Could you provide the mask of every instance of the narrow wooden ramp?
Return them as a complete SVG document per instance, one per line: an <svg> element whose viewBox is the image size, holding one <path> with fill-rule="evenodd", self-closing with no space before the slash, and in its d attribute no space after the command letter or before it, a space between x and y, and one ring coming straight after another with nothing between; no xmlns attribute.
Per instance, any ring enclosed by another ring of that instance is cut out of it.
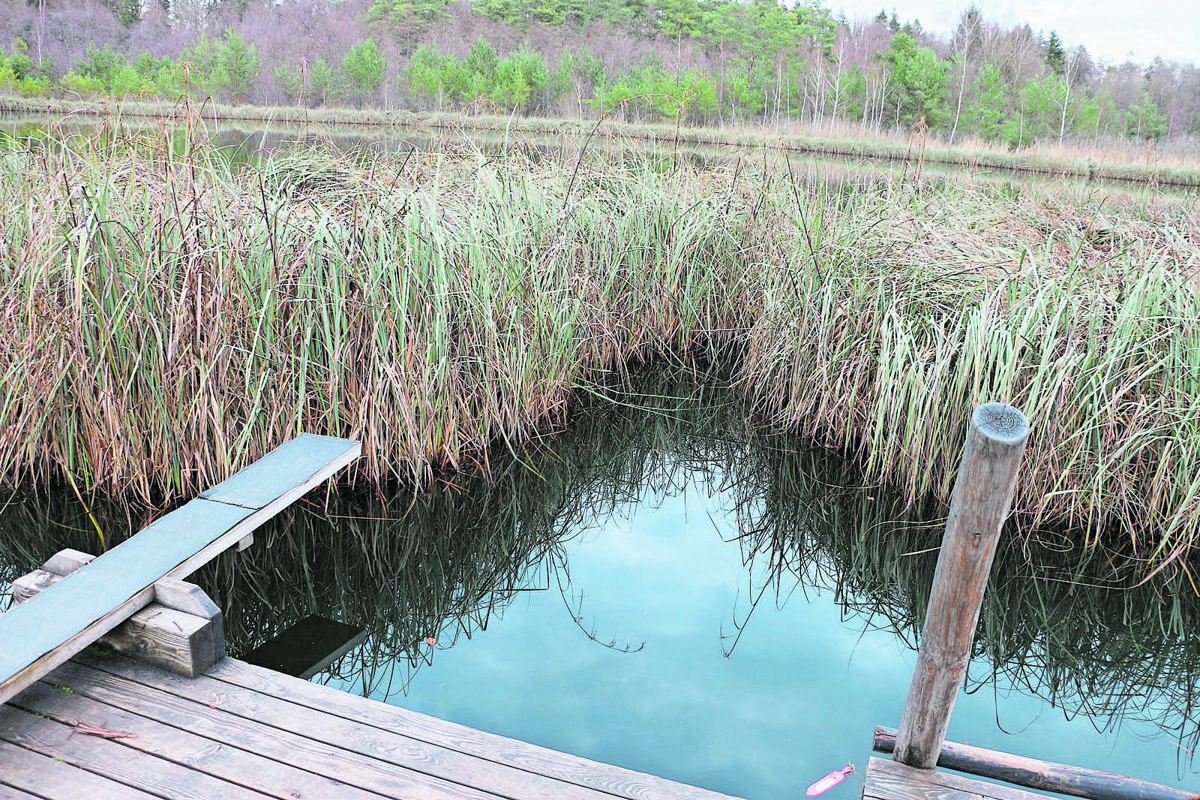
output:
<svg viewBox="0 0 1200 800"><path fill-rule="evenodd" d="M164 577L183 578L248 536L257 527L360 455L361 444L352 440L301 434L169 514L161 517L134 536L0 617L0 704L102 637L155 599L155 583Z"/></svg>
<svg viewBox="0 0 1200 800"><path fill-rule="evenodd" d="M994 784L953 773L913 768L888 759L871 756L867 768L863 793L864 800L1048 800L1050 796L1010 786Z"/></svg>
<svg viewBox="0 0 1200 800"><path fill-rule="evenodd" d="M731 800L727 796L490 734L227 659L205 676L189 680L130 660L85 654L65 664L0 707L0 798L90 799L158 798L207 800L279 798L283 800L361 800L383 798L414 800L494 800L500 798L546 800L610 800L615 797L643 800Z"/></svg>

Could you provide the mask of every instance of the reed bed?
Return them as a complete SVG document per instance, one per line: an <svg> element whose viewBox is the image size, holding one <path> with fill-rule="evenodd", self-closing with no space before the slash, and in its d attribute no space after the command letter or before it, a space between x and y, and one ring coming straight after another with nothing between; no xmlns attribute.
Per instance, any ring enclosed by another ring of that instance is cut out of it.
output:
<svg viewBox="0 0 1200 800"><path fill-rule="evenodd" d="M530 158L519 150L489 154L454 142L393 157L307 146L275 155L258 167L233 167L200 140L190 141L181 157L167 135L0 153L0 376L0 474L9 484L66 480L78 489L120 493L160 506L209 485L300 430L356 437L365 442L358 480L421 485L465 471L488 471L492 458L563 422L574 398L639 363L667 360L725 363L761 423L854 455L871 480L888 480L911 498L947 499L970 408L993 399L1023 407L1035 426L1015 508L1029 520L1065 522L1081 539L1124 541L1132 554L1159 566L1183 554L1200 535L1198 219L1195 207L1090 194L1068 195L942 179L797 180L786 157L765 154L699 170L663 154L639 160Z"/></svg>

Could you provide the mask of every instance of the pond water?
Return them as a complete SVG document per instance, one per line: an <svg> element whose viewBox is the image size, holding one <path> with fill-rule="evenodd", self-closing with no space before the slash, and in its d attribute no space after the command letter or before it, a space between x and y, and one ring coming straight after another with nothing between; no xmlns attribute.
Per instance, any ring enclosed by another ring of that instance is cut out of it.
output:
<svg viewBox="0 0 1200 800"><path fill-rule="evenodd" d="M383 130L368 126L294 122L214 121L205 121L201 133L216 145L224 157L237 164L254 163L278 150L315 144L344 150L401 155L412 151L505 153L513 150L534 161L550 160L573 166L583 153L647 162L668 170L679 160L700 168L713 168L751 158L759 160L769 155L753 145L693 143L614 136L553 135L483 130L428 130L399 126ZM881 181L967 182L1015 189L1040 187L1089 193L1099 191L1140 199L1188 200L1197 197L1197 187L1172 186L1108 179L1095 179L938 163L921 159L916 163L884 158L846 157L813 153L789 153L788 170L799 182L835 188L864 188ZM56 141L74 136L113 135L114 123L69 117L0 114L0 148L54 146ZM159 121L129 117L115 124L122 134L144 134L159 142L165 130ZM166 128L176 150L183 153L189 138L183 128ZM772 152L770 158L783 158L782 152Z"/></svg>
<svg viewBox="0 0 1200 800"><path fill-rule="evenodd" d="M810 782L851 761L860 771L829 796L858 797L874 725L896 725L915 661L915 645L943 524L938 509L915 510L880 487L865 486L846 462L750 427L733 392L717 385L665 382L590 403L575 414L570 430L496 461L493 479L460 478L418 495L344 491L307 498L260 531L250 552L223 557L195 577L225 610L231 648L244 654L305 615L317 613L366 628L365 641L313 679L477 728L756 800L798 797ZM1051 531L1008 532L989 585L966 692L960 695L949 738L1056 761L1120 772L1174 786L1200 786L1200 763L1190 758L1200 731L1199 604L1181 576L1130 589L1129 575L1114 575L1106 554L1082 552ZM26 571L63 546L96 550L76 501L19 495L0 511L0 581ZM100 502L93 510L114 539L142 526L145 514Z"/></svg>

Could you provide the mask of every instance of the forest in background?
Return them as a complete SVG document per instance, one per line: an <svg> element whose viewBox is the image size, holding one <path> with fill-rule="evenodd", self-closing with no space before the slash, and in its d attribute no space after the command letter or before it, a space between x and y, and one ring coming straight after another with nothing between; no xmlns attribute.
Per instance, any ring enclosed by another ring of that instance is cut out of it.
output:
<svg viewBox="0 0 1200 800"><path fill-rule="evenodd" d="M1200 133L1200 68L1156 58L1150 65L1102 63L1081 44L1063 42L1056 33L995 24L974 6L964 10L951 37L940 37L886 10L869 20L845 20L814 0L789 7L766 0L360 0L0 0L0 93L32 97L152 99L174 102L184 94L238 104L328 106L415 111L469 109L529 115L677 122L694 125L789 124L867 133L926 132L952 144L969 137L1018 148L1035 142L1195 141Z"/></svg>

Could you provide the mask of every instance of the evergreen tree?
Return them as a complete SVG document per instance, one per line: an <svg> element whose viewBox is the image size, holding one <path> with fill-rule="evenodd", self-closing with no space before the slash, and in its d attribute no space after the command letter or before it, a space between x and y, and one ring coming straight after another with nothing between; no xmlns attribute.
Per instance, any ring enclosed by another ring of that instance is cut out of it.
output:
<svg viewBox="0 0 1200 800"><path fill-rule="evenodd" d="M1135 103L1128 108L1125 115L1126 134L1131 138L1136 140L1153 141L1163 138L1167 132L1167 117L1160 110L1152 95L1149 91L1144 91L1140 103Z"/></svg>
<svg viewBox="0 0 1200 800"><path fill-rule="evenodd" d="M259 71L258 59L255 45L247 43L240 32L227 29L215 55L215 76L228 93L234 103L240 103L257 79Z"/></svg>
<svg viewBox="0 0 1200 800"><path fill-rule="evenodd" d="M1049 39L1045 47L1045 60L1048 67L1052 70L1055 75L1063 75L1066 64L1066 53L1056 32L1052 31Z"/></svg>
<svg viewBox="0 0 1200 800"><path fill-rule="evenodd" d="M383 83L386 61L373 40L369 38L352 46L343 58L342 68L348 87L352 93L361 99L379 92Z"/></svg>
<svg viewBox="0 0 1200 800"><path fill-rule="evenodd" d="M985 141L994 141L1000 138L1005 124L1009 116L1008 92L1000 69L991 62L985 64L977 71L973 86L975 99L970 111L970 115L979 134Z"/></svg>
<svg viewBox="0 0 1200 800"><path fill-rule="evenodd" d="M885 58L890 66L890 73L896 93L898 120L911 125L923 119L926 126L932 128L939 125L947 81L947 65L939 60L931 48L917 47L912 36L902 32L893 36Z"/></svg>

